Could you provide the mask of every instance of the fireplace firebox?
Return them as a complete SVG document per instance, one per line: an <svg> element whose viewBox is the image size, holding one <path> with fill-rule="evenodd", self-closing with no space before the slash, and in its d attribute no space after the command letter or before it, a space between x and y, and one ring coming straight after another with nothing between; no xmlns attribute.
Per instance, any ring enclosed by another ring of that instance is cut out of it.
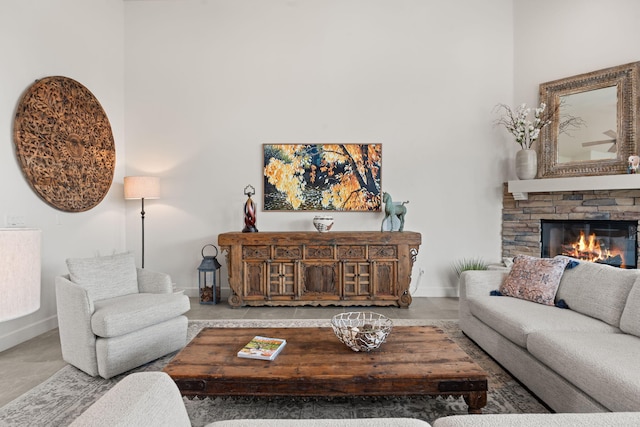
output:
<svg viewBox="0 0 640 427"><path fill-rule="evenodd" d="M581 260L602 263L622 268L633 269L637 268L637 235L638 221L582 220L541 220L541 256L549 258L559 255L565 255Z"/></svg>

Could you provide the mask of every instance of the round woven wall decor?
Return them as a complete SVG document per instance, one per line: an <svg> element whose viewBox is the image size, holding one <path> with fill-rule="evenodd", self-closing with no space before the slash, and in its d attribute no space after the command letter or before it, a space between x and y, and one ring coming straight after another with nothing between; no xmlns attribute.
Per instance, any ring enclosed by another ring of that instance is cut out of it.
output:
<svg viewBox="0 0 640 427"><path fill-rule="evenodd" d="M88 210L99 204L106 195L111 185L115 167L115 147L111 127L107 117L99 102L88 89L76 81L67 77L53 76L38 80L28 88L18 105L14 123L14 141L18 158L23 172L34 191L46 202L57 209L68 212L80 212Z"/></svg>

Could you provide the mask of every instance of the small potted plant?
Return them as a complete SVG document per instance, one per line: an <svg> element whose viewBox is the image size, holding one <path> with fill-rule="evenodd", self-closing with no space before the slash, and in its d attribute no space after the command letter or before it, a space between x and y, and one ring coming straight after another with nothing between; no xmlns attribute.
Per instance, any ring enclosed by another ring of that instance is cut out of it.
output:
<svg viewBox="0 0 640 427"><path fill-rule="evenodd" d="M463 271L472 270L488 270L488 264L481 258L464 258L453 263L452 267L458 279Z"/></svg>

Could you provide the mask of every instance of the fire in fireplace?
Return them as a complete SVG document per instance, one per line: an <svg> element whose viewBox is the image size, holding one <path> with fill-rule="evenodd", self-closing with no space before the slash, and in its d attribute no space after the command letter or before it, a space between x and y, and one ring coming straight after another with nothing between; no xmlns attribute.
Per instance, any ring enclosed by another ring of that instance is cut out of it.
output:
<svg viewBox="0 0 640 427"><path fill-rule="evenodd" d="M541 256L550 258L559 255L565 255L581 260L602 263L622 268L637 269L637 221L582 220L541 220Z"/></svg>

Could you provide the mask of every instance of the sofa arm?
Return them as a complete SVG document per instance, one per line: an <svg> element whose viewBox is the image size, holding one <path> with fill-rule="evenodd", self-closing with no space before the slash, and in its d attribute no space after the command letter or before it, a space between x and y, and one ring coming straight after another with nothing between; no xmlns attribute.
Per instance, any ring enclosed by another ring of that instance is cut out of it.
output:
<svg viewBox="0 0 640 427"><path fill-rule="evenodd" d="M459 286L459 318L461 329L465 332L467 324L471 317L470 307L468 302L470 298L485 296L489 296L492 290L497 290L507 275L509 271L501 270L466 270L460 275Z"/></svg>
<svg viewBox="0 0 640 427"><path fill-rule="evenodd" d="M91 317L95 310L94 305L86 289L70 281L68 276L56 276L55 281L57 314L62 354L64 360L73 365L94 376L98 374L95 346L96 337L91 329Z"/></svg>
<svg viewBox="0 0 640 427"><path fill-rule="evenodd" d="M118 383L75 420L70 426L77 427L149 426L160 427L190 427L191 424L180 393L175 383L165 372L143 372L128 375Z"/></svg>
<svg viewBox="0 0 640 427"><path fill-rule="evenodd" d="M145 269L137 268L138 289L140 293L169 293L173 292L173 289L170 276L164 273L151 271Z"/></svg>
<svg viewBox="0 0 640 427"><path fill-rule="evenodd" d="M460 298L465 299L478 296L489 296L491 291L499 289L502 283L508 274L508 271L502 270L466 270L460 276Z"/></svg>

